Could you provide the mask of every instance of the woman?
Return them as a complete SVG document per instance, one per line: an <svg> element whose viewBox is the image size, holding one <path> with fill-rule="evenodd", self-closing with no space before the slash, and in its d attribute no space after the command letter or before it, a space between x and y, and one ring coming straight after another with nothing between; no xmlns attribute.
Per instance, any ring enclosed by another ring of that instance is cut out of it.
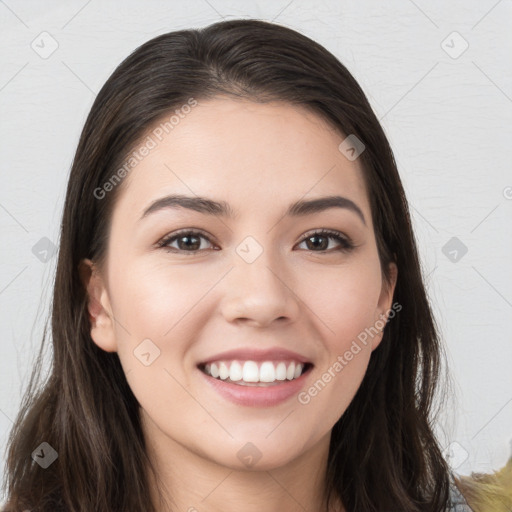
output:
<svg viewBox="0 0 512 512"><path fill-rule="evenodd" d="M162 35L144 44L121 63L98 94L82 132L69 180L63 218L52 314L53 363L48 379L38 388L36 370L9 442L7 511L146 511L195 510L436 511L453 510L456 502L470 511L455 486L430 423L444 354L425 291L407 204L390 146L361 88L343 65L323 47L291 29L257 20L232 20L197 30L185 30Z"/></svg>

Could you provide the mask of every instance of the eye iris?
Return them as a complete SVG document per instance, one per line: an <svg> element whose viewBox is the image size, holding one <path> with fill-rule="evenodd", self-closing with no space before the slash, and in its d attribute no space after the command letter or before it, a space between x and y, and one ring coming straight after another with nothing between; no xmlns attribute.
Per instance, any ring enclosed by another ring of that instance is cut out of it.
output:
<svg viewBox="0 0 512 512"><path fill-rule="evenodd" d="M328 238L325 236L316 234L309 237L308 237L307 241L310 242L308 241L314 240L323 239L324 243L319 243L321 244L314 243L312 244L314 248L326 249L328 246Z"/></svg>
<svg viewBox="0 0 512 512"><path fill-rule="evenodd" d="M198 236L192 235L184 235L179 238L178 239L178 245L180 249L184 249L198 250L200 246L200 240ZM184 244L181 243L182 240L186 240L188 241ZM193 244L187 243L192 240L196 241L191 243Z"/></svg>

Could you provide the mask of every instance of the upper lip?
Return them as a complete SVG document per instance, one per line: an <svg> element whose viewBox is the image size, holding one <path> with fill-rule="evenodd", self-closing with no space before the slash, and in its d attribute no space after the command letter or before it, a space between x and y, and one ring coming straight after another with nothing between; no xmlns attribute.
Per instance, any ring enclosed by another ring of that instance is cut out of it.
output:
<svg viewBox="0 0 512 512"><path fill-rule="evenodd" d="M242 349L234 349L222 352L203 360L200 364L206 364L210 362L225 360L261 361L284 360L294 360L303 363L311 363L311 361L306 357L298 353L283 348L275 347L276 348L262 349L256 349L252 348Z"/></svg>

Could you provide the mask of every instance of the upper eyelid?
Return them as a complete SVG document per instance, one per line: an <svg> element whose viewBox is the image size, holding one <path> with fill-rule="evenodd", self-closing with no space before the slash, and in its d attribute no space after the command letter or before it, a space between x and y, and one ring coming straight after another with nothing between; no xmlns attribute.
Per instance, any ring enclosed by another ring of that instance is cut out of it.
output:
<svg viewBox="0 0 512 512"><path fill-rule="evenodd" d="M175 238L189 234L199 235L209 240L210 241L215 240L215 237L205 232L198 228L185 228L168 234L163 236L159 243L162 242L167 242Z"/></svg>

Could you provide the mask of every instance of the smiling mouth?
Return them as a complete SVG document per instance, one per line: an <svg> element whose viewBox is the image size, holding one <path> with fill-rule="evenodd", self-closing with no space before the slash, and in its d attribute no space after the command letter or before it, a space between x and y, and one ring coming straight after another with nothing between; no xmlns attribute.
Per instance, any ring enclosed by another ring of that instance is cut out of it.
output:
<svg viewBox="0 0 512 512"><path fill-rule="evenodd" d="M219 361L198 365L199 370L205 374L215 379L228 383L244 386L260 387L277 386L297 379L306 373L313 367L312 363L302 363L295 361L266 361L262 362L250 361Z"/></svg>

